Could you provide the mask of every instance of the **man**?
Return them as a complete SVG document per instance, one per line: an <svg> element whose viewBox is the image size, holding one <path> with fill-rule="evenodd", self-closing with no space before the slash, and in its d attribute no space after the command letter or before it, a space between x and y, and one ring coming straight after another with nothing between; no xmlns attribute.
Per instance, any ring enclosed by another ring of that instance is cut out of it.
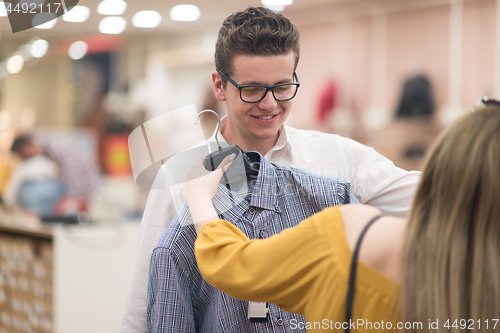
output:
<svg viewBox="0 0 500 333"><path fill-rule="evenodd" d="M283 125L292 107L292 100L299 87L286 90L279 84L293 84L299 81L295 71L299 58L299 31L284 15L264 8L250 8L227 17L220 30L215 53L216 70L212 74L214 92L218 100L226 102L228 114L221 122L220 131L225 141L239 145L245 151L257 151L267 160L278 165L285 165L330 177L338 177L350 183L354 194L360 202L374 205L387 214L405 216L409 209L414 190L419 178L419 172L407 172L395 167L393 163L373 150L352 140L335 135L311 131L299 130ZM120 329L121 333L144 332L147 326L147 290L149 259L158 240L176 214L170 191L152 190L143 217L134 269ZM283 322L273 321L264 324L263 331L283 331ZM246 87L247 85L263 85L268 87ZM176 317L164 320L174 322ZM200 329L199 320L195 325ZM149 313L151 319L155 314ZM180 329L175 326L172 331Z"/></svg>
<svg viewBox="0 0 500 333"><path fill-rule="evenodd" d="M42 143L32 135L23 134L16 137L12 145L11 150L19 155L23 161L18 170L13 174L6 198L15 197L20 200L24 208L34 211L40 215L49 218L65 215L71 215L86 211L89 198L99 187L102 181L98 167L91 158L79 150L77 145L71 142L53 139L47 139ZM23 179L30 180L22 187Z"/></svg>

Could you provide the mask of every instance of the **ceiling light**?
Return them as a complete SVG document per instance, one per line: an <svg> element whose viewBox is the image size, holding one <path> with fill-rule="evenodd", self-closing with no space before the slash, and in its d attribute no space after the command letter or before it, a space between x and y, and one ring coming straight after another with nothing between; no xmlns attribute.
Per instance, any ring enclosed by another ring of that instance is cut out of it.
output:
<svg viewBox="0 0 500 333"><path fill-rule="evenodd" d="M127 24L126 20L121 17L106 17L100 21L98 28L101 33L110 34L118 34L122 33L125 29Z"/></svg>
<svg viewBox="0 0 500 333"><path fill-rule="evenodd" d="M132 19L132 23L135 27L144 28L153 28L157 27L160 23L162 19L161 15L157 11L147 10L137 12Z"/></svg>
<svg viewBox="0 0 500 333"><path fill-rule="evenodd" d="M73 43L72 43L69 49L68 53L70 57L71 58L75 60L81 59L82 58L86 55L88 48L87 43L86 43L82 41L77 41Z"/></svg>
<svg viewBox="0 0 500 333"><path fill-rule="evenodd" d="M103 0L98 4L97 11L99 14L106 15L120 15L124 13L127 7L127 3L125 1L121 0Z"/></svg>
<svg viewBox="0 0 500 333"><path fill-rule="evenodd" d="M40 58L44 56L46 54L49 45L47 41L42 39L37 39L31 43L29 50L31 55L36 58Z"/></svg>
<svg viewBox="0 0 500 333"><path fill-rule="evenodd" d="M15 74L19 72L20 72L24 65L24 59L21 55L17 54L18 55L14 55L9 58L6 64L7 71L11 74Z"/></svg>
<svg viewBox="0 0 500 333"><path fill-rule="evenodd" d="M265 7L272 10L276 12L280 12L284 10L285 6L286 5L265 5Z"/></svg>
<svg viewBox="0 0 500 333"><path fill-rule="evenodd" d="M4 17L8 16L6 9L6 7L11 3L7 2L0 2L0 17Z"/></svg>
<svg viewBox="0 0 500 333"><path fill-rule="evenodd" d="M42 12L44 13L38 13L33 16L32 21L32 26L39 29L50 29L54 27L57 21L57 14L53 13L48 13ZM44 22L46 23L41 24L39 23Z"/></svg>
<svg viewBox="0 0 500 333"><path fill-rule="evenodd" d="M170 10L170 18L175 21L196 21L200 16L200 11L198 7L194 5L188 5L182 4L184 5L178 5L174 7Z"/></svg>
<svg viewBox="0 0 500 333"><path fill-rule="evenodd" d="M72 7L69 7L66 12L62 17L63 20L69 22L85 22L88 18L90 14L90 10L88 7L82 6L76 6Z"/></svg>
<svg viewBox="0 0 500 333"><path fill-rule="evenodd" d="M266 6L282 6L291 5L293 4L293 0L261 0L261 3Z"/></svg>

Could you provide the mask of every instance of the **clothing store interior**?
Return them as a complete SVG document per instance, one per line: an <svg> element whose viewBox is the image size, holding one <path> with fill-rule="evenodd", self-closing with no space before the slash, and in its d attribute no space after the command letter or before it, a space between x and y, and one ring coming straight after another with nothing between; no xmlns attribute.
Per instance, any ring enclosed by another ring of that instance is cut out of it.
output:
<svg viewBox="0 0 500 333"><path fill-rule="evenodd" d="M372 148L404 171L421 171L430 146L453 121L468 112L484 96L500 98L500 0L245 0L223 1L82 0L62 5L63 11L40 24L22 27L14 22L25 15L23 3L45 11L49 1L2 1L0 10L0 332L119 333L136 262L141 240L146 237L141 225L150 192L165 190L154 178L161 165L180 152L211 138L218 125L217 116L209 112L196 116L202 110L212 110L222 119L228 112L226 102L214 95L214 52L220 26L227 17L250 6L269 8L290 18L300 32L300 57L293 80L300 83L284 125L297 129L337 134ZM361 171L342 168L334 175L341 179ZM266 88L277 98L277 90ZM279 83L248 82L267 85Z"/></svg>

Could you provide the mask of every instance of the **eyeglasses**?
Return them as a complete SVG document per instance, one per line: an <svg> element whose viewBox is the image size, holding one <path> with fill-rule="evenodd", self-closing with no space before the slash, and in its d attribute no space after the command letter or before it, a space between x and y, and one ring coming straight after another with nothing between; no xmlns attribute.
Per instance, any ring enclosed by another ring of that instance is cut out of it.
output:
<svg viewBox="0 0 500 333"><path fill-rule="evenodd" d="M286 83L278 84L270 86L262 85L240 85L233 80L227 75L221 71L217 71L232 83L240 92L240 97L243 102L251 103L255 103L260 101L264 99L268 91L271 91L276 101L286 101L290 100L294 98L300 85L297 74L294 71L293 75L296 82L292 83Z"/></svg>

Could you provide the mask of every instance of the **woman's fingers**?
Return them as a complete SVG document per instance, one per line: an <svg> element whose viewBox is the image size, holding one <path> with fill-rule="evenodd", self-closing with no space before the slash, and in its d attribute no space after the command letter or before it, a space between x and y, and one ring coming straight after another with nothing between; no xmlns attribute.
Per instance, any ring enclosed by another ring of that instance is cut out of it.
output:
<svg viewBox="0 0 500 333"><path fill-rule="evenodd" d="M195 162L189 172L188 170L186 181L189 181L206 175L209 174L209 170L208 172L204 167L204 158L200 158L199 161Z"/></svg>
<svg viewBox="0 0 500 333"><path fill-rule="evenodd" d="M234 153L227 156L223 159L219 165L216 170L222 170L222 173L224 173L229 167L234 159L236 155Z"/></svg>

